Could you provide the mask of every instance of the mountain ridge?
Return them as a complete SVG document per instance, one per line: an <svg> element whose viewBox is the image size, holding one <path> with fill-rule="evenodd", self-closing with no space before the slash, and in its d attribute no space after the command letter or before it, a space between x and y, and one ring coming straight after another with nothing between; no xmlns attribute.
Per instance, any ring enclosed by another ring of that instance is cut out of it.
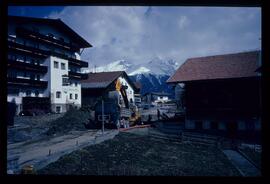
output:
<svg viewBox="0 0 270 184"><path fill-rule="evenodd" d="M118 60L110 63L106 65L93 68L84 71L84 73L94 72L98 72L121 71L125 71L129 76L133 82L140 82L142 87L141 89L141 93L142 95L148 92L165 92L173 95L174 91L173 91L171 86L169 86L166 82L171 75L175 72L178 67L178 63L172 59L164 60L161 59L157 57L149 61L141 64L134 64L126 60Z"/></svg>

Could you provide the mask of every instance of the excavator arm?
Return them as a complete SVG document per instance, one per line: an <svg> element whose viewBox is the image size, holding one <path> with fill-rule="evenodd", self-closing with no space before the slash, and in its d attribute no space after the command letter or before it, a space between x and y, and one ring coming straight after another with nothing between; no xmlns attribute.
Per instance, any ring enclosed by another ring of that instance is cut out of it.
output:
<svg viewBox="0 0 270 184"><path fill-rule="evenodd" d="M124 101L126 109L127 108L129 108L129 103L126 92L127 86L121 86L120 91Z"/></svg>

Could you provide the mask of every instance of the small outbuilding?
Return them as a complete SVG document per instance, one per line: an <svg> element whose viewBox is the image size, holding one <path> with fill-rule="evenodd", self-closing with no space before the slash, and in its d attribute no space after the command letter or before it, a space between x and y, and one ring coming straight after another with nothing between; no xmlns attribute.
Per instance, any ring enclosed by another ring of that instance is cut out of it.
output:
<svg viewBox="0 0 270 184"><path fill-rule="evenodd" d="M134 98L135 91L139 91L138 90L134 84L128 76L125 71L115 71L113 72L109 72L89 73L88 75L88 79L82 81L82 104L84 105L88 105L93 106L101 96L106 97L118 96L119 95L123 103L126 98L121 97L121 93L117 90L116 91L117 85L117 83L121 83L122 86L126 86L126 95L128 102L134 104Z"/></svg>

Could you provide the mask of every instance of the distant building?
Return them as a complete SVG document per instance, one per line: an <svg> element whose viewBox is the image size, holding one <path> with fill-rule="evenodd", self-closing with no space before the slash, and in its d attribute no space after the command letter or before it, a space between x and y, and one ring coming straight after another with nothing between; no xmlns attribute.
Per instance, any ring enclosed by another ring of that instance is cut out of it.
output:
<svg viewBox="0 0 270 184"><path fill-rule="evenodd" d="M80 60L80 56L84 48L92 47L93 46L75 32L72 29L59 19L36 18L28 17L8 16L8 58L7 83L8 93L7 102L15 101L17 108L17 113L23 110L33 110L50 111L60 113L66 111L70 105L80 107L81 105L81 87L80 80L84 79L88 76L81 73L81 67L88 67L88 62Z"/></svg>
<svg viewBox="0 0 270 184"><path fill-rule="evenodd" d="M141 107L142 100L141 93L140 95L141 89L141 83L137 82L134 82L135 87L136 87L134 91L134 97L135 105L139 107L140 105Z"/></svg>
<svg viewBox="0 0 270 184"><path fill-rule="evenodd" d="M253 51L248 52L220 55L187 59L185 63L176 71L174 75L169 78L167 82L173 85L183 83L184 99L183 99L186 112L186 119L185 126L186 130L205 132L216 134L232 135L233 132L237 132L238 138L253 139L259 140L261 127L261 75L260 71L261 65L261 55L260 51Z"/></svg>
<svg viewBox="0 0 270 184"><path fill-rule="evenodd" d="M89 73L88 75L88 79L82 81L82 99L83 105L94 105L100 97L108 97L119 96L122 101L120 105L124 100L120 92L116 90L116 84L118 80L122 84L120 85L126 86L126 92L128 103L130 103L134 104L135 100L134 93L138 90L134 84L128 76L125 71L117 71L113 72L109 72Z"/></svg>
<svg viewBox="0 0 270 184"><path fill-rule="evenodd" d="M170 101L169 96L171 95L167 93L150 92L149 92L145 94L144 94L142 98L143 102L146 104L151 104L164 103Z"/></svg>

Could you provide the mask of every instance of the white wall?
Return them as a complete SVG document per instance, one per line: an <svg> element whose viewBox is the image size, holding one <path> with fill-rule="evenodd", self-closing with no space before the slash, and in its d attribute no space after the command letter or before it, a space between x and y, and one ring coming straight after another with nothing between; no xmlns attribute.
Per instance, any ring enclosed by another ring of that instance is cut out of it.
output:
<svg viewBox="0 0 270 184"><path fill-rule="evenodd" d="M16 104L21 104L22 102L22 97L21 96L9 94L7 97L7 100L8 102L12 102L14 99Z"/></svg>
<svg viewBox="0 0 270 184"><path fill-rule="evenodd" d="M73 104L79 106L81 106L81 86L80 81L74 80L70 80L70 85L66 86L63 86L62 80L62 76L64 75L68 75L68 69L69 65L68 64L68 60L52 56L51 56L46 60L45 64L49 66L48 69L49 70L47 74L47 75L43 78L48 80L49 81L48 86L48 90L47 88L46 94L50 95L52 104L63 104L61 105L68 104ZM57 91L61 92L61 98L56 98L56 93ZM58 68L54 68L54 61L58 61ZM61 69L61 63L65 63L65 70ZM77 94L79 98L75 99L75 98L75 94ZM72 94L72 99L70 99L70 94ZM76 87L75 82L77 82L77 86Z"/></svg>
<svg viewBox="0 0 270 184"><path fill-rule="evenodd" d="M50 74L51 82L50 89L51 87L50 92L54 94L51 97L51 101L52 103L61 104L65 104L67 100L67 93L64 92L64 87L62 84L62 76L64 75L68 75L68 61L61 58L56 58L58 57L51 56L50 59L50 66L51 66L49 70L51 71ZM57 91L61 92L61 96L60 98L56 98L56 93ZM58 68L54 68L54 63L55 61L58 62ZM61 69L61 63L64 63L65 65L65 70Z"/></svg>
<svg viewBox="0 0 270 184"><path fill-rule="evenodd" d="M76 105L81 106L81 86L80 82L81 81L71 80L71 82L70 86L63 86L67 89L68 93L67 91L68 97L68 103L74 103ZM75 94L78 94L78 98L76 100L75 98ZM70 99L70 94L72 94L72 99ZM77 82L77 86L76 87L75 82Z"/></svg>

